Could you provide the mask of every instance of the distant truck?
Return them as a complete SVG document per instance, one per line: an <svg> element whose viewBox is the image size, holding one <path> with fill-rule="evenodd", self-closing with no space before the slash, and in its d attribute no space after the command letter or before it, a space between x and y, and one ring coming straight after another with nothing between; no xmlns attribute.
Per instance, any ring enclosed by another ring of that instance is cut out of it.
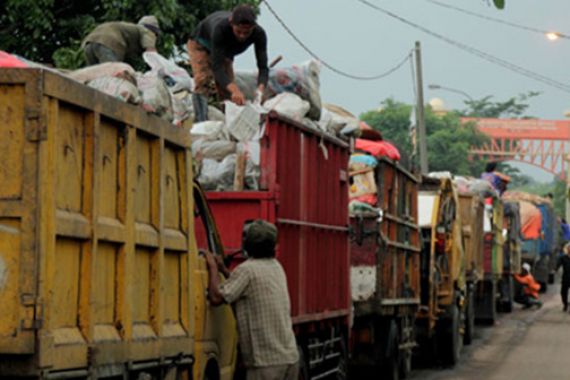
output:
<svg viewBox="0 0 570 380"><path fill-rule="evenodd" d="M366 378L365 374L375 373L385 379L407 378L411 370L412 351L416 345L414 324L420 301L420 254L421 250L418 221L418 178L399 164L387 158L379 158L373 176L377 189L378 207L376 211L354 209L350 214L351 238L351 279L353 315L351 358L351 375L355 378Z"/></svg>
<svg viewBox="0 0 570 380"><path fill-rule="evenodd" d="M204 260L199 257L194 219L201 219L213 252L220 254L216 228L198 184L193 182L189 132L133 106L54 73L38 69L0 69L0 267L0 378L69 379L166 378L231 379L235 366L237 336L231 307L210 308L206 299L207 274Z"/></svg>
<svg viewBox="0 0 570 380"><path fill-rule="evenodd" d="M447 365L454 365L458 362L463 344L465 328L464 318L467 292L465 255L462 240L462 225L458 195L450 178L434 178L423 175L418 198L419 220L422 237L422 247L420 259L421 293L421 301L416 321L417 335L420 351L425 355L435 354L437 359Z"/></svg>

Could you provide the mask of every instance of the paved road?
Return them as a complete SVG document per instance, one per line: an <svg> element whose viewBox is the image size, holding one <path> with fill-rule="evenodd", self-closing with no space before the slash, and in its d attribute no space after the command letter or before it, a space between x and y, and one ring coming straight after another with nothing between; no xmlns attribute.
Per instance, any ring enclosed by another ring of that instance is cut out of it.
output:
<svg viewBox="0 0 570 380"><path fill-rule="evenodd" d="M562 312L559 296L559 285L550 286L548 293L542 296L544 307L539 310L521 310L518 306L513 313L502 316L494 327L479 329L478 337L471 346L465 347L461 361L454 369L426 369L414 371L410 379L417 380L473 380L477 379L496 380L570 380L570 314Z"/></svg>

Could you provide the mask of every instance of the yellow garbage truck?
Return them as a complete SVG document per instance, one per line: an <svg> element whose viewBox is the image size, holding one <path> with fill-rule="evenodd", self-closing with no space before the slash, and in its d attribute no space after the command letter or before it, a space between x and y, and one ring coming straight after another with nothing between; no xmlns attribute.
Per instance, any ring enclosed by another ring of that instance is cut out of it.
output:
<svg viewBox="0 0 570 380"><path fill-rule="evenodd" d="M232 379L237 354L235 322L230 306L212 309L206 299L207 274L204 260L199 256L196 233L204 234L210 250L222 254L216 229L199 186L193 182L189 133L145 112L142 108L127 104L60 75L39 69L0 69L0 273L0 378L81 379L105 378L188 379Z"/></svg>

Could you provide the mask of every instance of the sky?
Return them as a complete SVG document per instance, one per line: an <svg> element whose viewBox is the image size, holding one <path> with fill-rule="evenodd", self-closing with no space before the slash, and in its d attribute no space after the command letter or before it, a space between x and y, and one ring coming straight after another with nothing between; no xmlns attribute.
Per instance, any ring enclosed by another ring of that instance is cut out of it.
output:
<svg viewBox="0 0 570 380"><path fill-rule="evenodd" d="M426 102L435 97L441 98L448 109L462 109L465 97L454 92L428 89L429 83L460 90L477 99L491 94L497 102L530 91L540 91L541 95L530 100L529 115L547 119L563 119L565 110L570 110L570 93L546 85L481 59L376 11L355 0L268 0L271 6L298 37L324 61L341 70L358 76L373 76L390 70L410 52L416 41L420 41L422 48L424 95ZM425 0L367 0L437 33L570 86L570 39L562 39L552 42L540 34L517 29L473 17L435 5ZM321 95L324 101L340 105L357 115L378 108L381 102L389 97L408 103L414 102L413 86L410 64L406 64L397 71L384 79L365 82L344 78L324 67L321 72ZM570 35L568 20L570 0L507 0L506 10L498 10L488 4L487 0L439 0L480 14L539 29L553 30ZM268 52L270 59L281 54L285 58L278 66L283 67L304 62L312 58L287 33L265 6L261 4L261 14L258 20L268 34ZM251 50L236 59L236 68L254 68L256 63Z"/></svg>

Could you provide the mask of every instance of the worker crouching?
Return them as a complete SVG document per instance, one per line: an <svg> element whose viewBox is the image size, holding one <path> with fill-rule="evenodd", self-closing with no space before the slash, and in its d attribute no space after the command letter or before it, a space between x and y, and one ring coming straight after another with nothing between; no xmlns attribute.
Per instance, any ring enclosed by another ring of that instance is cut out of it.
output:
<svg viewBox="0 0 570 380"><path fill-rule="evenodd" d="M525 310L534 306L538 308L542 308L542 302L538 299L541 286L534 278L530 272L531 268L528 263L524 263L520 274L514 274L514 277L517 282L515 300L516 303L522 304Z"/></svg>

